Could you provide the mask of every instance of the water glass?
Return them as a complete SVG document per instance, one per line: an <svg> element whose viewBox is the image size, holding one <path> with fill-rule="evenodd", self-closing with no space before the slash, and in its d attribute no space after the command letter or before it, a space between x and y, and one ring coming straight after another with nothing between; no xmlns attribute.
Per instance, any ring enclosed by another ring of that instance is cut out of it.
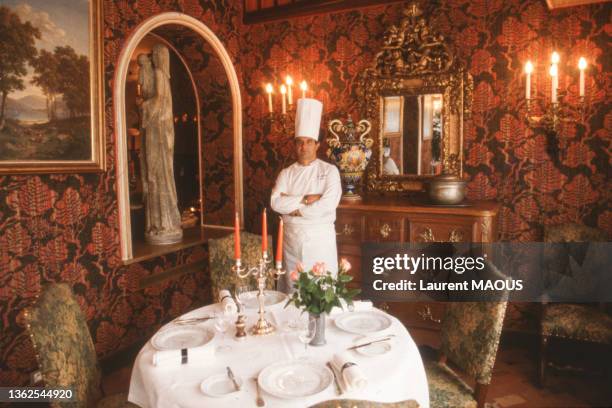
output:
<svg viewBox="0 0 612 408"><path fill-rule="evenodd" d="M307 358L308 345L314 337L316 333L316 327L317 321L309 316L307 318L303 318L299 320L299 325L297 330L298 338L304 345L304 358Z"/></svg>
<svg viewBox="0 0 612 408"><path fill-rule="evenodd" d="M217 349L218 352L227 351L231 350L231 346L225 345L225 333L229 328L231 324L230 320L230 316L224 313L215 313L214 325L215 329L222 335L221 344Z"/></svg>

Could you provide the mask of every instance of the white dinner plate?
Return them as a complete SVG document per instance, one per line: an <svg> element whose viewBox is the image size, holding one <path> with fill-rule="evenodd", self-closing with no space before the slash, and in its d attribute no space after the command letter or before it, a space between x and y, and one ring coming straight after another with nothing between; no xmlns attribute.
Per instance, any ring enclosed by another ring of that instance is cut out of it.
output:
<svg viewBox="0 0 612 408"><path fill-rule="evenodd" d="M209 377L202 382L200 386L201 391L205 394L212 397L222 397L238 392L230 378L229 379L227 375L221 374ZM242 387L243 383L241 377L234 377L239 386Z"/></svg>
<svg viewBox="0 0 612 408"><path fill-rule="evenodd" d="M211 342L215 335L214 331L205 327L194 325L185 326L173 325L157 333L151 340L152 346L158 350L172 350L202 346Z"/></svg>
<svg viewBox="0 0 612 408"><path fill-rule="evenodd" d="M335 323L338 328L349 333L360 334L370 334L380 332L390 327L392 323L390 319L385 315L381 313L373 311L364 311L360 312L349 312L341 314L335 318Z"/></svg>
<svg viewBox="0 0 612 408"><path fill-rule="evenodd" d="M272 306L280 304L286 301L287 295L284 293L278 291L268 290L264 290L264 306ZM246 309L258 309L259 305L257 297L258 291L249 291L239 295L239 299Z"/></svg>
<svg viewBox="0 0 612 408"><path fill-rule="evenodd" d="M258 376L258 382L263 390L273 396L287 399L308 397L319 393L325 390L333 381L333 373L324 365L313 362L299 361L287 361L275 363L263 369Z"/></svg>

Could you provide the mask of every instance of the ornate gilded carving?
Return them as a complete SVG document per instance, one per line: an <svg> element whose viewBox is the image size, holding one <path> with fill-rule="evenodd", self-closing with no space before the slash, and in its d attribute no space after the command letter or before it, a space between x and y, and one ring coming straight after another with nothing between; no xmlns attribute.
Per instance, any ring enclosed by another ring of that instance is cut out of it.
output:
<svg viewBox="0 0 612 408"><path fill-rule="evenodd" d="M373 137L376 141L366 176L366 188L371 191L398 192L423 190L423 181L428 176L414 175L391 176L383 175L382 168L383 137L382 100L384 96L403 95L442 94L443 105L442 148L441 160L444 173L462 175L463 125L464 119L470 117L473 88L473 80L453 54L448 43L429 23L416 5L410 5L404 12L404 16L398 25L391 26L385 34L382 49L376 56L372 66L364 71L358 78L356 91L359 97L363 115L371 119L372 128L379 133Z"/></svg>
<svg viewBox="0 0 612 408"><path fill-rule="evenodd" d="M399 26L393 25L385 32L383 48L376 56L375 68L378 74L386 76L395 75L409 75L444 72L449 70L453 63L454 59L445 41L444 36L434 31L422 16L422 12L416 4L413 4L403 11L404 17L401 21Z"/></svg>
<svg viewBox="0 0 612 408"><path fill-rule="evenodd" d="M355 232L355 228L352 225L348 224L344 224L343 231L342 229L342 234L346 236L350 236Z"/></svg>
<svg viewBox="0 0 612 408"><path fill-rule="evenodd" d="M431 228L426 228L419 236L421 242L431 243L434 242L461 242L465 239L462 231L454 229L450 231L448 239L445 241L441 241L436 239Z"/></svg>
<svg viewBox="0 0 612 408"><path fill-rule="evenodd" d="M379 231L382 238L388 238L392 229L391 228L388 223L386 223L381 226Z"/></svg>

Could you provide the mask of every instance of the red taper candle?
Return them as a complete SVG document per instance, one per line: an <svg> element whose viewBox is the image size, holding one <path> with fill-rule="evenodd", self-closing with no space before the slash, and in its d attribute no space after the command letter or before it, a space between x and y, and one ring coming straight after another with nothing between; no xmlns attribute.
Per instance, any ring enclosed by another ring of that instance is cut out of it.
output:
<svg viewBox="0 0 612 408"><path fill-rule="evenodd" d="M277 242L276 255L275 259L277 264L278 265L282 264L282 256L283 234L283 221L281 217L280 219L278 233Z"/></svg>
<svg viewBox="0 0 612 408"><path fill-rule="evenodd" d="M267 216L266 209L265 207L262 216L262 251L263 253L267 253L267 224Z"/></svg>
<svg viewBox="0 0 612 408"><path fill-rule="evenodd" d="M238 259L237 260L241 258L240 243L240 225L238 212L236 212L235 217L235 221L234 232L235 236L234 240L235 252L235 259Z"/></svg>

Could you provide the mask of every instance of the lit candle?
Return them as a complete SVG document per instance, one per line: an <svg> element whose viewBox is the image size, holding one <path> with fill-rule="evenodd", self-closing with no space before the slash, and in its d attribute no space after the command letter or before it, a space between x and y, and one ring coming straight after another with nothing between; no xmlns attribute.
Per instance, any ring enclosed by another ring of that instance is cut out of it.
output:
<svg viewBox="0 0 612 408"><path fill-rule="evenodd" d="M584 97L585 95L585 70L587 66L586 58L582 57L579 59L579 63L578 66L580 71L579 84L579 93L580 97Z"/></svg>
<svg viewBox="0 0 612 408"><path fill-rule="evenodd" d="M267 236L268 238L267 231L267 216L266 209L264 208L262 216L262 252L263 254L267 254Z"/></svg>
<svg viewBox="0 0 612 408"><path fill-rule="evenodd" d="M234 231L235 237L234 241L235 251L235 258L238 264L241 258L240 243L240 225L238 212L236 212L235 217L235 222Z"/></svg>
<svg viewBox="0 0 612 408"><path fill-rule="evenodd" d="M557 98L558 76L558 68L557 64L552 64L549 73L551 77L551 102L554 104L558 103L557 102Z"/></svg>
<svg viewBox="0 0 612 408"><path fill-rule="evenodd" d="M276 268L281 270L282 266L282 257L283 235L283 221L281 217L280 219L278 233L277 241L276 256L275 258L276 262Z"/></svg>
<svg viewBox="0 0 612 408"><path fill-rule="evenodd" d="M529 100L531 95L531 74L533 71L533 65L531 61L527 61L526 65L525 63L526 83L525 96L527 100Z"/></svg>
<svg viewBox="0 0 612 408"><path fill-rule="evenodd" d="M288 104L290 105L294 104L293 103L292 87L293 81L291 77L292 76L287 75L286 80L286 82L288 90Z"/></svg>
<svg viewBox="0 0 612 408"><path fill-rule="evenodd" d="M307 84L305 80L302 80L300 84L300 88L302 92L302 98L306 98L306 94L307 88L308 90Z"/></svg>
<svg viewBox="0 0 612 408"><path fill-rule="evenodd" d="M282 114L286 114L286 97L287 89L285 85L284 84L280 86L280 91L282 95Z"/></svg>
<svg viewBox="0 0 612 408"><path fill-rule="evenodd" d="M266 86L266 91L268 95L268 109L271 114L273 112L272 95L273 89L272 84L268 83Z"/></svg>

